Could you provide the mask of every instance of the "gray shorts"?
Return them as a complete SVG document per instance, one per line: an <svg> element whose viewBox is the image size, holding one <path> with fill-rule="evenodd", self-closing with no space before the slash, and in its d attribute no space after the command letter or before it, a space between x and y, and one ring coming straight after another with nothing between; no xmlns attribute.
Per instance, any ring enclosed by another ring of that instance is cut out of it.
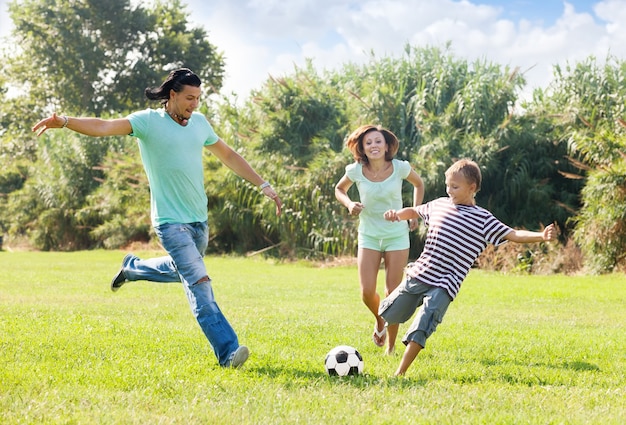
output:
<svg viewBox="0 0 626 425"><path fill-rule="evenodd" d="M389 296L382 300L379 309L379 315L389 324L403 323L410 319L418 308L421 307L411 325L401 340L406 345L412 340L424 348L427 340L441 322L446 311L452 300L444 288L421 283L410 277L399 285ZM407 292L406 286L410 281L411 293Z"/></svg>

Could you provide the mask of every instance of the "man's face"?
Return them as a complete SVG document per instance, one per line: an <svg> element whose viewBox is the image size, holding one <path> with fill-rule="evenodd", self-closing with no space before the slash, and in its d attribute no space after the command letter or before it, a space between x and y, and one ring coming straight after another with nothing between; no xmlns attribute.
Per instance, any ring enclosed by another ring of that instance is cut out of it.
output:
<svg viewBox="0 0 626 425"><path fill-rule="evenodd" d="M170 99L168 102L172 108L171 112L178 115L180 118L188 120L193 112L198 106L202 88L188 85L184 85L182 91L176 92L173 90L170 91Z"/></svg>

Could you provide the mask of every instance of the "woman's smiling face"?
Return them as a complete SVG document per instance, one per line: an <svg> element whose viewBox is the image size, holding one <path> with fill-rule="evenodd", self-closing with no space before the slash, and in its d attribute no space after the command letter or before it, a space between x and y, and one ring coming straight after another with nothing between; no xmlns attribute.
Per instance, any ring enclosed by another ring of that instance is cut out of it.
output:
<svg viewBox="0 0 626 425"><path fill-rule="evenodd" d="M363 150L366 155L369 159L373 159L384 158L387 150L387 146L386 141L382 133L378 131L371 131L364 135L363 140Z"/></svg>

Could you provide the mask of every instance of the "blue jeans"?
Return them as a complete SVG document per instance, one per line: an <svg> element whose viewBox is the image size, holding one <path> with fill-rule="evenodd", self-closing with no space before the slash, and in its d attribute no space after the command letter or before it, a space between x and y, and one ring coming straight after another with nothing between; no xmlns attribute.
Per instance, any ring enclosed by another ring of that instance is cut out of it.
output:
<svg viewBox="0 0 626 425"><path fill-rule="evenodd" d="M129 255L124 259L123 272L127 280L131 281L144 280L158 282L182 282L192 311L205 335L209 341L219 362L223 366L227 364L229 357L239 346L237 335L219 308L213 294L210 277L207 281L199 282L204 278L209 278L203 258L208 244L208 226L207 222L182 224L174 223L157 226L155 230L163 247L169 255L145 260L139 258L133 255Z"/></svg>

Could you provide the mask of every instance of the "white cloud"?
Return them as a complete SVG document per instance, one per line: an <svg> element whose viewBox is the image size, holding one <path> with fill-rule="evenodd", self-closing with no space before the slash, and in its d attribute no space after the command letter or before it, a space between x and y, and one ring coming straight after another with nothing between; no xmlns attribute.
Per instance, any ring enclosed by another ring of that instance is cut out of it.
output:
<svg viewBox="0 0 626 425"><path fill-rule="evenodd" d="M8 0L0 0L0 38L2 38L9 35L13 25L8 13Z"/></svg>
<svg viewBox="0 0 626 425"><path fill-rule="evenodd" d="M626 31L624 27L624 22L626 22L626 5L624 0L607 0L596 5L594 10L598 17L606 22L605 26L605 30L601 38L597 42L597 50L602 51L610 50L612 54L623 57L626 56Z"/></svg>
<svg viewBox="0 0 626 425"><path fill-rule="evenodd" d="M592 55L602 59L610 52L616 56L626 53L624 39L626 31L621 24L626 18L623 0L606 0L596 2L592 13L576 11L572 4L564 2L559 19L553 20L512 19L503 17L507 6L480 5L469 1L435 0L390 0L338 1L292 0L288 2L260 0L220 2L205 12L205 18L196 19L196 23L204 25L210 31L210 40L227 54L229 74L225 83L226 92L234 91L244 96L253 88L257 88L269 76L292 73L294 65L303 66L306 58L311 58L318 68L334 68L348 62L363 62L372 50L378 57L401 54L406 43L418 46L442 46L451 41L453 54L471 60L479 58L523 69L530 88L546 86L550 79L553 65L577 61ZM193 9L199 12L201 0L189 0L190 4L198 3ZM238 14L224 14L224 9L237 10Z"/></svg>
<svg viewBox="0 0 626 425"><path fill-rule="evenodd" d="M206 28L211 42L226 56L226 77L223 94L234 92L245 98L252 89L259 88L269 75L278 76L291 73L295 66L304 66L307 57L320 69L337 68L348 62L360 63L368 59L371 50L379 57L401 54L407 43L417 46L443 46L450 41L454 55L470 60L480 59L520 68L525 73L530 91L535 87L545 87L550 80L553 65L576 62L593 55L602 61L609 53L620 58L626 55L626 0L593 1L593 8L588 1L564 0L556 10L555 1L527 0L521 5L518 1L489 0L489 4L480 4L481 0L183 0L192 23ZM6 15L0 14L3 33ZM6 0L0 0L0 7L6 8Z"/></svg>

